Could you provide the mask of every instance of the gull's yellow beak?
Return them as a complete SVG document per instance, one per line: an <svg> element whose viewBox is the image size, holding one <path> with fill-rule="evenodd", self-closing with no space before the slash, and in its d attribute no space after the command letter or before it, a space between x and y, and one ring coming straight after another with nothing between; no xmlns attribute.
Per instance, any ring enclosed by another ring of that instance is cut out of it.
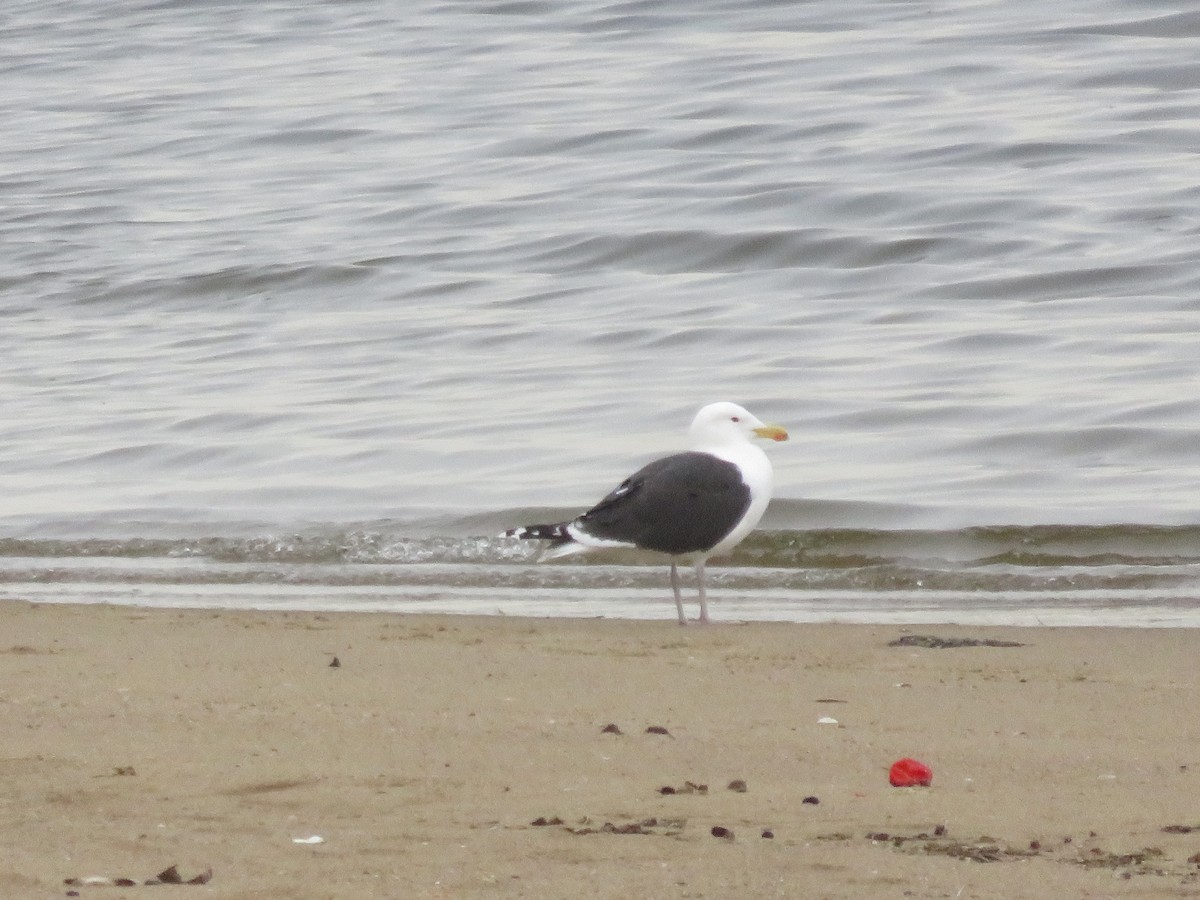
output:
<svg viewBox="0 0 1200 900"><path fill-rule="evenodd" d="M776 425L764 425L763 427L755 428L754 433L759 437L768 439L780 442L788 440L788 432L783 428Z"/></svg>

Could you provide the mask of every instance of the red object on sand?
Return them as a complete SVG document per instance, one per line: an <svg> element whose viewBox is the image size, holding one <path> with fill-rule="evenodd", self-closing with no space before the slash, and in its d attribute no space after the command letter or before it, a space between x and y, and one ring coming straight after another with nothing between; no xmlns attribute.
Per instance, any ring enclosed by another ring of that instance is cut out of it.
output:
<svg viewBox="0 0 1200 900"><path fill-rule="evenodd" d="M889 774L889 779L892 786L900 787L923 786L931 786L933 772L930 767L919 761L911 758L903 758L892 764Z"/></svg>

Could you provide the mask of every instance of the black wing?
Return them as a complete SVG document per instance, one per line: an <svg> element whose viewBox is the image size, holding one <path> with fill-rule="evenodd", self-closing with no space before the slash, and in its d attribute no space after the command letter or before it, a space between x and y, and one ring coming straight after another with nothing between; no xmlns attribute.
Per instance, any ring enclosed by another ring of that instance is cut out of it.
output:
<svg viewBox="0 0 1200 900"><path fill-rule="evenodd" d="M707 551L721 541L743 517L751 502L750 491L736 466L706 453L688 452L665 457L649 464L627 479L594 507L574 521L574 525L587 534L602 539L630 542L640 548L676 555Z"/></svg>

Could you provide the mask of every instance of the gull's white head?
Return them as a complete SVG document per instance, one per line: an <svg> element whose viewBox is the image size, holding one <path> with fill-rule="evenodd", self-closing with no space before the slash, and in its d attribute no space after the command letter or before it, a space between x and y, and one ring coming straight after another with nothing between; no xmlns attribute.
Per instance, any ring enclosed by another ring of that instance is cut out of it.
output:
<svg viewBox="0 0 1200 900"><path fill-rule="evenodd" d="M727 446L731 444L748 442L754 438L764 438L776 441L786 441L788 437L787 431L778 426L766 424L742 407L730 402L717 402L706 406L699 410L692 422L688 433L694 447Z"/></svg>

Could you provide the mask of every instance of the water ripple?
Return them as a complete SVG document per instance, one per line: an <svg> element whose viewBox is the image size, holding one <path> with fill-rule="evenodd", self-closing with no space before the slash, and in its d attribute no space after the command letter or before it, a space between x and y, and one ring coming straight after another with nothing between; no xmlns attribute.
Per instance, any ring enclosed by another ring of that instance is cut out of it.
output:
<svg viewBox="0 0 1200 900"><path fill-rule="evenodd" d="M693 409L716 396L741 400L798 435L774 453L783 518L868 509L892 526L1194 521L1198 423L1194 342L1199 280L1196 162L1199 65L1181 52L1198 16L1171 3L982 3L930 11L916 4L699 3L684 9L657 1L418 3L398 13L366 4L219 8L180 0L97 11L55 0L10 4L0 30L1 112L15 138L0 149L0 232L9 266L1 275L6 413L0 431L7 522L206 521L354 521L442 509L473 511L588 504L647 456L676 447Z"/></svg>

